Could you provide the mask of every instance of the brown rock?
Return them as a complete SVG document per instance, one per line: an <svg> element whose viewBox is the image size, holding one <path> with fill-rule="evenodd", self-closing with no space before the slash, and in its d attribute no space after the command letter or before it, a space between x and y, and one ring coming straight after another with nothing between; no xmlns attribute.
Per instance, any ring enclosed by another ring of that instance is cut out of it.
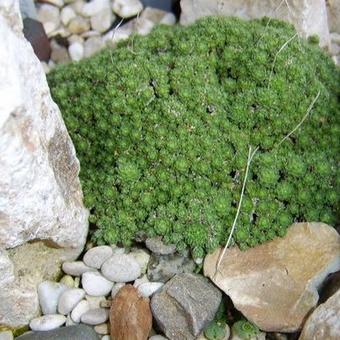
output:
<svg viewBox="0 0 340 340"><path fill-rule="evenodd" d="M335 229L323 223L299 223L291 225L285 238L279 238L243 252L236 247L227 250L217 273L214 273L221 249L216 250L213 254L207 256L204 263L204 273L231 298L236 308L242 312L247 318L261 329L266 331L287 332L293 332L299 329L308 313L316 306L319 297L317 289L328 274L340 269L340 237Z"/></svg>
<svg viewBox="0 0 340 340"><path fill-rule="evenodd" d="M118 340L146 340L150 332L152 325L152 317L149 300L150 299L139 296L137 289L130 285L126 285L122 287L114 298L112 302L110 313L111 339Z"/></svg>
<svg viewBox="0 0 340 340"><path fill-rule="evenodd" d="M335 340L340 339L340 289L324 303L318 306L310 316L307 320L305 324L302 332L300 336L299 340Z"/></svg>

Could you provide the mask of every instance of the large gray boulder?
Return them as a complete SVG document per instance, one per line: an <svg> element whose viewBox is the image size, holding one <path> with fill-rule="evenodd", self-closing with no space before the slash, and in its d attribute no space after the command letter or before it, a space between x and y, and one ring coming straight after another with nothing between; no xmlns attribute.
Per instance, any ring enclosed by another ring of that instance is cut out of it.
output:
<svg viewBox="0 0 340 340"><path fill-rule="evenodd" d="M181 7L182 11L180 19L181 24L186 25L193 23L197 19L204 16L212 15L233 16L240 17L244 19L249 19L260 18L265 16L288 21L293 24L302 37L306 37L317 34L320 38L320 46L324 47L328 47L330 43L326 5L325 0L290 0L288 1L266 0L181 0Z"/></svg>
<svg viewBox="0 0 340 340"><path fill-rule="evenodd" d="M15 327L24 325L39 312L36 286L43 280L56 278L60 270L60 265L62 261L75 259L83 249L88 231L87 212L82 203L82 192L78 176L79 170L79 163L76 157L74 148L56 104L52 100L44 72L30 45L23 36L18 0L1 0L0 7L0 176L0 325Z"/></svg>

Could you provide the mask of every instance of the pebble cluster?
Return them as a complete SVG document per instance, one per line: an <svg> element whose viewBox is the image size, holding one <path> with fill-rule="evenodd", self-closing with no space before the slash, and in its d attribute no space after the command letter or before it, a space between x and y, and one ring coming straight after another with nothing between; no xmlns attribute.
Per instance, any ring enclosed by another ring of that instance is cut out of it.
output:
<svg viewBox="0 0 340 340"><path fill-rule="evenodd" d="M143 8L143 4L138 0L92 0L88 2L81 0L49 0L45 3L37 3L37 18L43 25L47 35L50 40L52 52L50 61L48 63L42 62L45 72L48 72L55 64L62 63L66 63L70 61L78 61L84 58L89 57L108 45L115 46L118 41L126 39L134 32L143 35L148 34L156 24L164 24L171 25L175 23L176 19L173 13L150 7ZM131 18L126 24L122 21ZM62 39L63 44L59 43Z"/></svg>
<svg viewBox="0 0 340 340"><path fill-rule="evenodd" d="M150 297L165 284L159 281L150 282L146 273L149 265L150 273L152 273L153 267L149 258L163 256L181 257L175 254L175 246L165 246L158 238L146 240L147 249L133 248L129 252L124 248L104 245L91 248L84 254L82 261L64 262L62 268L65 274L59 282L47 281L42 282L38 288L39 303L43 315L32 320L29 325L32 331L48 331L63 326L71 326L81 323L93 327L97 334L101 336L103 340L108 340L109 327L108 322L111 300L126 283L133 283L141 296ZM176 270L172 269L173 275L179 270L176 266ZM157 277L164 281L160 274ZM158 337L151 339L162 339ZM190 268L194 270L194 265Z"/></svg>

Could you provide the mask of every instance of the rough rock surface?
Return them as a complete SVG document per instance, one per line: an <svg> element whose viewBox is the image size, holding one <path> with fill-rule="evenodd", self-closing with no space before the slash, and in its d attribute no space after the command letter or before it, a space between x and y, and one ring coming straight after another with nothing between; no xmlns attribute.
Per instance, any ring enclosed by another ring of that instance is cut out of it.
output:
<svg viewBox="0 0 340 340"><path fill-rule="evenodd" d="M164 285L160 291L155 293L151 300L151 305L152 313L159 327L166 336L170 340L184 339L188 340L195 339L207 325L213 319L221 301L222 295L220 291L205 278L199 275L187 273L177 275Z"/></svg>
<svg viewBox="0 0 340 340"><path fill-rule="evenodd" d="M75 155L75 151L57 106L52 100L43 70L31 47L22 34L22 23L19 12L19 2L14 0L5 0L0 3L0 39L2 43L0 49L0 121L0 249L0 262L6 265L1 268L0 291L0 324L14 327L26 324L38 313L38 301L36 286L45 279L53 279L59 272L60 262L77 258L85 242L88 228L87 219L88 213L82 203L82 193L78 177L79 163ZM19 258L26 263L27 267L22 267L20 262L13 258ZM24 243L37 240L45 241L28 245ZM29 249L32 253L28 255L22 247ZM5 250L16 247L11 251Z"/></svg>
<svg viewBox="0 0 340 340"><path fill-rule="evenodd" d="M296 223L289 228L287 234L284 238L278 238L274 240L242 252L236 247L227 250L217 273L214 273L221 249L216 250L213 254L207 256L204 263L204 274L207 276L231 298L236 308L241 311L248 320L254 323L261 329L267 331L292 332L299 330L308 313L316 306L319 296L317 290L329 273L339 270L340 266L340 237L335 229L323 223Z"/></svg>
<svg viewBox="0 0 340 340"><path fill-rule="evenodd" d="M152 316L149 303L149 299L139 296L137 289L130 285L124 285L113 299L110 312L111 338L117 340L144 340L148 338L152 325Z"/></svg>
<svg viewBox="0 0 340 340"><path fill-rule="evenodd" d="M181 13L180 22L185 25L192 23L197 19L204 16L212 15L235 16L247 19L260 18L264 16L271 17L291 22L302 36L305 37L316 34L320 37L320 46L329 46L330 42L328 24L326 5L325 0L311 0L307 1L295 0L290 0L287 7L287 1L259 0L240 0L236 1L232 0L181 0Z"/></svg>
<svg viewBox="0 0 340 340"><path fill-rule="evenodd" d="M328 0L327 3L328 16L330 31L332 32L336 32L340 33L340 1L338 0Z"/></svg>
<svg viewBox="0 0 340 340"><path fill-rule="evenodd" d="M317 340L319 339L336 340L340 339L340 290L339 290L324 303L318 306L308 318L304 326L301 334L299 340Z"/></svg>

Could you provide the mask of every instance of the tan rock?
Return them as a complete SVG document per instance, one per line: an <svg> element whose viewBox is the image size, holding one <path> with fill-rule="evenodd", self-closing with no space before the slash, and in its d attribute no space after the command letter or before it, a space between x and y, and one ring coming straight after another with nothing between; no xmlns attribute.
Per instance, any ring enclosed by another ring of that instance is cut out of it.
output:
<svg viewBox="0 0 340 340"><path fill-rule="evenodd" d="M306 1L296 0L283 1L261 0L181 0L181 8L182 10L180 20L181 24L187 25L193 22L200 17L211 15L234 16L240 17L244 19L248 19L261 18L266 16L288 21L293 24L298 32L304 37L317 34L320 38L320 45L329 47L329 34L327 12L325 0L310 0ZM330 0L336 2L339 0Z"/></svg>
<svg viewBox="0 0 340 340"><path fill-rule="evenodd" d="M136 288L131 285L124 285L113 299L110 312L111 338L117 340L146 340L152 327L152 316L148 297L147 299L139 296Z"/></svg>
<svg viewBox="0 0 340 340"><path fill-rule="evenodd" d="M80 34L89 30L90 29L90 25L89 21L79 16L70 20L68 27L69 32L70 32L74 34Z"/></svg>
<svg viewBox="0 0 340 340"><path fill-rule="evenodd" d="M324 303L318 306L309 317L304 325L303 330L300 336L299 340L336 340L340 339L340 290L339 290Z"/></svg>
<svg viewBox="0 0 340 340"><path fill-rule="evenodd" d="M340 1L338 0L328 0L326 1L327 7L328 16L330 31L331 31L340 33Z"/></svg>
<svg viewBox="0 0 340 340"><path fill-rule="evenodd" d="M242 252L236 247L227 250L217 273L214 273L221 249L216 250L213 254L207 256L204 263L204 273L231 298L236 308L242 312L248 320L254 323L261 329L266 331L293 332L301 328L304 318L316 305L319 297L317 289L328 274L340 270L340 237L335 229L323 223L299 223L291 225L285 238L279 238L261 245Z"/></svg>

